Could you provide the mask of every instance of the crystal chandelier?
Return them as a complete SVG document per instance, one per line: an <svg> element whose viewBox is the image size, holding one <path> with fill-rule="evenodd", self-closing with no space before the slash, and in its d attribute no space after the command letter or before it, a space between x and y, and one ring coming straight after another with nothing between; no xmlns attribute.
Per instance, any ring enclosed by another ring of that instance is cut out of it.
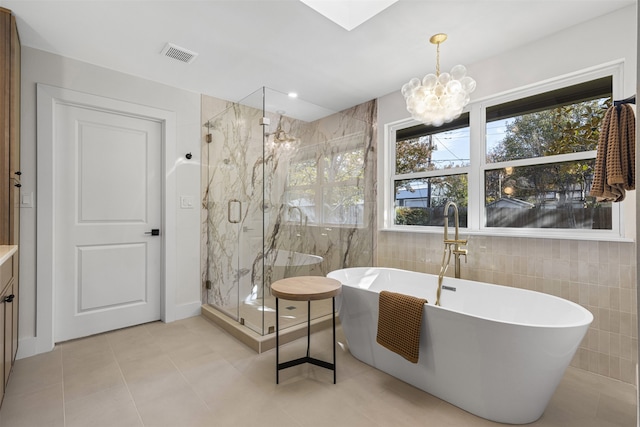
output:
<svg viewBox="0 0 640 427"><path fill-rule="evenodd" d="M446 34L440 33L430 37L430 42L437 45L436 73L427 74L421 81L417 78L412 79L402 87L401 91L405 98L408 110L411 114L412 118L425 124L437 127L460 116L464 108L470 100L469 94L475 90L476 84L474 79L466 75L467 69L462 65L457 65L453 67L450 73L440 73L439 57L440 53L440 46L447 38Z"/></svg>

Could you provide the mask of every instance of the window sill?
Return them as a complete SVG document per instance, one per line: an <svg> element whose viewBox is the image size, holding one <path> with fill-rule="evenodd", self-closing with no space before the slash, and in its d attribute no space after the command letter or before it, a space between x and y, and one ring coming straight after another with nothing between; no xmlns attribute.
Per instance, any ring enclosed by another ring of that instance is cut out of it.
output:
<svg viewBox="0 0 640 427"><path fill-rule="evenodd" d="M553 239L562 240L599 241L619 242L624 243L633 243L635 240L631 238L619 236L608 231L584 233L577 230L572 231L539 229L533 230L501 229L494 229L472 230L465 228L460 228L459 233L466 238L470 236L504 237L519 238ZM386 227L379 228L378 232L391 232L406 233L443 235L443 227L398 226ZM449 233L453 233L453 227L449 227Z"/></svg>
<svg viewBox="0 0 640 427"><path fill-rule="evenodd" d="M326 231L330 231L333 229L367 229L367 227L361 223L355 224L315 224L309 223L301 227L308 229L323 229ZM295 222L286 222L285 226L292 227L300 227L299 223Z"/></svg>

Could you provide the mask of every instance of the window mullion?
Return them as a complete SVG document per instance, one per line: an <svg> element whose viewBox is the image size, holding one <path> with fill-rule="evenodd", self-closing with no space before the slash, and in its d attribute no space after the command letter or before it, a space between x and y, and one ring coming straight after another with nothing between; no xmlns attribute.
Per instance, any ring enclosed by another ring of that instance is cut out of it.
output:
<svg viewBox="0 0 640 427"><path fill-rule="evenodd" d="M469 230L478 230L484 222L484 185L484 174L482 171L482 164L484 163L485 141L485 137L484 108L477 104L471 104L469 115L470 135L470 158L471 158L469 175L468 204L468 213L467 226Z"/></svg>
<svg viewBox="0 0 640 427"><path fill-rule="evenodd" d="M555 155L553 156L538 157L514 160L503 162L491 163L487 163L483 169L488 170L500 169L508 167L517 167L526 166L558 163L583 160L592 159L596 158L597 151L593 150L594 151L588 151Z"/></svg>
<svg viewBox="0 0 640 427"><path fill-rule="evenodd" d="M384 198L383 203L383 227L392 227L394 224L394 213L395 209L394 196L395 187L394 186L396 171L395 164L396 166L396 131L400 123L398 123L391 125L385 125L388 131L385 134L385 147L387 154L387 162L385 162L384 181L385 189L383 195ZM401 122L404 123L409 122L409 120L405 120ZM412 118L410 121L413 122Z"/></svg>
<svg viewBox="0 0 640 427"><path fill-rule="evenodd" d="M429 171L412 173L395 175L391 175L392 181L400 180L417 179L435 177L440 177L453 175L468 174L471 170L471 166L467 166L463 167L459 167L448 169L440 169Z"/></svg>

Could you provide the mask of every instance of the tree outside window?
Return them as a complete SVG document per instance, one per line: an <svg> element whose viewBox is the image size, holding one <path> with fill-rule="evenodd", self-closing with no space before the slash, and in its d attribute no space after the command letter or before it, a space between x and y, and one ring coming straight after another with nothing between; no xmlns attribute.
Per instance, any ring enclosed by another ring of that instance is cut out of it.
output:
<svg viewBox="0 0 640 427"><path fill-rule="evenodd" d="M601 122L607 109L611 104L611 96L599 96L594 98L501 119L487 124L487 140L492 142L487 147L487 158L488 168L485 172L485 210L487 227L611 229L611 203L599 203L589 194L595 163L595 151L598 141ZM510 165L519 160L518 166L508 166L492 170L492 164ZM503 138L495 138L495 134L501 134Z"/></svg>

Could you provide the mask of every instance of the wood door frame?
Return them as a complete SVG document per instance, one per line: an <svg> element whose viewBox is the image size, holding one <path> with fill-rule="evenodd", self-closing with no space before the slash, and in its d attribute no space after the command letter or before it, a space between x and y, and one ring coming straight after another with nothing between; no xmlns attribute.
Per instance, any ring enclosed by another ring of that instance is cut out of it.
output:
<svg viewBox="0 0 640 427"><path fill-rule="evenodd" d="M158 121L162 127L162 146L161 213L162 222L160 265L161 265L160 308L161 320L166 323L175 320L176 312L175 295L177 269L175 263L177 252L176 237L177 215L175 209L177 205L177 182L175 163L177 147L176 138L176 112L42 84L37 84L37 188L36 239L36 334L35 354L51 351L54 347L55 296L55 240L54 189L55 169L53 152L55 148L54 127L56 123L56 106L62 104L113 112Z"/></svg>

